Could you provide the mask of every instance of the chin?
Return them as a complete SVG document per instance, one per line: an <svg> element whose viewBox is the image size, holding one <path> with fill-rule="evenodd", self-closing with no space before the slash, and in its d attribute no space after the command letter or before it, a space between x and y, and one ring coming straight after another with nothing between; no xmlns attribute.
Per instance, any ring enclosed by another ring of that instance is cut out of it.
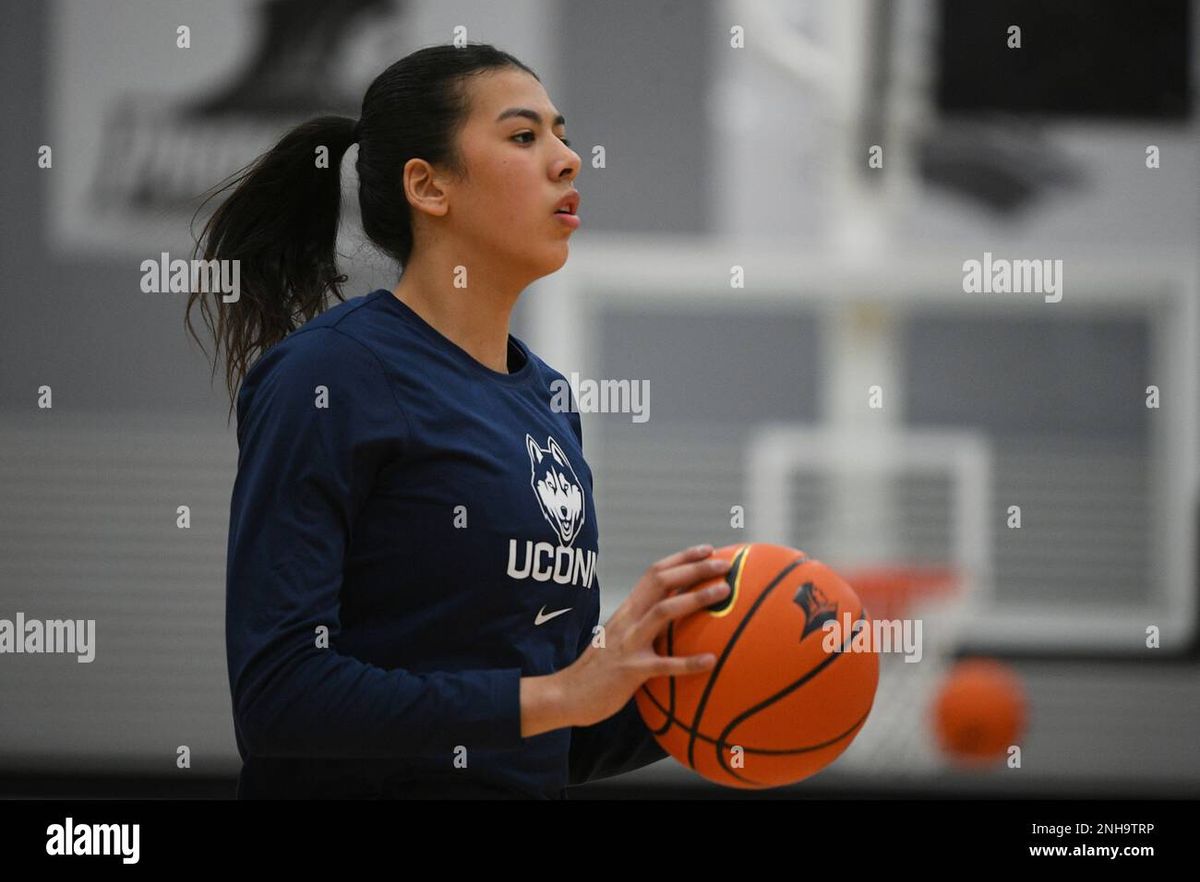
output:
<svg viewBox="0 0 1200 882"><path fill-rule="evenodd" d="M547 255L544 259L537 261L534 265L538 277L540 277L551 274L559 270L566 264L569 253L568 243L564 240L553 252Z"/></svg>

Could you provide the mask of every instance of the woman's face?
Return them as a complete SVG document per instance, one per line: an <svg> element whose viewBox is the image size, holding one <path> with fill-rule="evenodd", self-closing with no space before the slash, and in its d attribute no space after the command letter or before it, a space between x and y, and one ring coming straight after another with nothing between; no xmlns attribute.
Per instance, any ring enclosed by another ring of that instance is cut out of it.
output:
<svg viewBox="0 0 1200 882"><path fill-rule="evenodd" d="M503 267L518 278L531 280L558 270L568 258L568 240L575 227L554 213L563 197L573 192L573 182L581 166L581 158L564 143L565 125L556 121L559 113L536 78L524 72L506 69L468 78L471 111L459 135L460 150L467 173L465 180L445 180L446 212L443 218L452 235L465 244L469 254L482 257L482 265Z"/></svg>

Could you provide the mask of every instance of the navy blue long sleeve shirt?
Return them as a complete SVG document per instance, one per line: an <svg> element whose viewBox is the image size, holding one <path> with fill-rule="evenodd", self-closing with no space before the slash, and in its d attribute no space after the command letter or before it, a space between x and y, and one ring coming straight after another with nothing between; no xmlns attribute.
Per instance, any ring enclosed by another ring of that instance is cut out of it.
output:
<svg viewBox="0 0 1200 882"><path fill-rule="evenodd" d="M491 370L445 337L387 289L338 303L270 348L247 373L237 398L238 469L231 501L227 570L226 639L236 741L243 761L239 798L458 796L564 798L567 786L636 769L667 755L648 732L633 701L604 722L521 738L519 678L550 674L576 661L599 623L598 528L578 412L552 408L552 381L565 379L510 334L508 374Z"/></svg>

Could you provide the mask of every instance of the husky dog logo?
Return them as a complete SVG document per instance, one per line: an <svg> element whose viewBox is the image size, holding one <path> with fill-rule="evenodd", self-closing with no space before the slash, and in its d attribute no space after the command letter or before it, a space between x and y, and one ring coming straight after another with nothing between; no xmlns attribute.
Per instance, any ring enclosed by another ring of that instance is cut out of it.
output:
<svg viewBox="0 0 1200 882"><path fill-rule="evenodd" d="M556 536L563 545L570 546L579 533L583 525L585 512L583 489L572 466L557 441L551 436L547 437L548 446L543 449L531 435L526 434L526 443L530 458L531 472L531 484L544 516L554 529Z"/></svg>

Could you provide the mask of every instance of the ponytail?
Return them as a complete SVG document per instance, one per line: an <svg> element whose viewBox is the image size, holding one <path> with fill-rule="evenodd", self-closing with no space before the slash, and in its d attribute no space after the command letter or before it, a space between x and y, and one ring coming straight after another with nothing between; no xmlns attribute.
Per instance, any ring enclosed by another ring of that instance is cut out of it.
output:
<svg viewBox="0 0 1200 882"><path fill-rule="evenodd" d="M187 326L199 343L190 321L190 308L196 300L215 341L213 373L220 348L224 347L231 416L239 382L255 359L293 330L327 309L330 296L343 301L340 285L347 280L336 268L336 246L341 200L341 160L357 134L356 121L343 116L323 116L297 126L264 154L217 189L208 198L233 191L208 220L195 246L194 257L210 260L239 260L239 299L228 308L236 317L210 303L200 290L189 294Z"/></svg>

